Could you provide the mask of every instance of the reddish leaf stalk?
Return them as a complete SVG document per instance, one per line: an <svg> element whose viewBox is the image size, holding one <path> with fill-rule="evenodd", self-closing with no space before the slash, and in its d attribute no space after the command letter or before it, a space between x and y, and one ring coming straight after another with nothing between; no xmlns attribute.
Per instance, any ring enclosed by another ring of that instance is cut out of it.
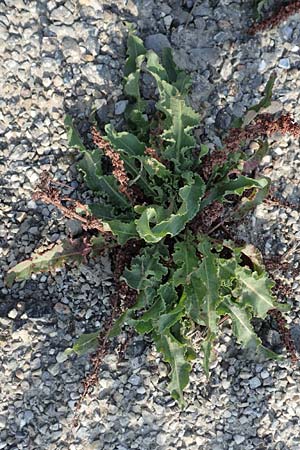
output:
<svg viewBox="0 0 300 450"><path fill-rule="evenodd" d="M149 156L155 159L160 162L162 162L162 161L158 155L156 150L150 147L146 147L145 151L144 153Z"/></svg>
<svg viewBox="0 0 300 450"><path fill-rule="evenodd" d="M275 120L271 114L260 114L257 118L254 124L250 124L244 128L232 128L224 141L225 147L221 150L212 152L212 154L206 157L202 166L202 171L205 178L208 179L215 167L219 167L226 163L228 158L228 154L233 153L239 150L241 143L263 136L269 136L276 133L289 134L296 138L300 136L300 124L294 122L294 121L289 114L285 114L276 119Z"/></svg>
<svg viewBox="0 0 300 450"><path fill-rule="evenodd" d="M248 31L249 34L252 35L256 34L258 32L277 27L281 23L289 18L290 16L300 12L300 1L299 0L289 3L291 4L281 6L277 11L268 18L258 23L251 26Z"/></svg>
<svg viewBox="0 0 300 450"><path fill-rule="evenodd" d="M129 188L129 178L125 170L124 162L121 158L118 152L115 151L111 146L100 134L94 126L91 130L93 141L98 148L103 151L106 156L110 158L113 168L113 174L116 179L119 183L120 186L119 191L125 195L129 200L133 200L134 196L132 189Z"/></svg>
<svg viewBox="0 0 300 450"><path fill-rule="evenodd" d="M102 233L104 237L111 238L112 234L104 229L103 223L97 219L91 216L89 212L87 207L76 200L69 198L61 198L58 190L51 185L54 181L50 179L47 173L43 173L40 179L40 183L37 187L37 191L34 192L32 198L35 200L42 200L44 203L53 205L57 208L63 213L66 218L78 220L81 224L84 230L97 230ZM86 216L82 216L76 212L76 207L81 209L86 212ZM72 205L67 207L61 203L67 201L72 203Z"/></svg>

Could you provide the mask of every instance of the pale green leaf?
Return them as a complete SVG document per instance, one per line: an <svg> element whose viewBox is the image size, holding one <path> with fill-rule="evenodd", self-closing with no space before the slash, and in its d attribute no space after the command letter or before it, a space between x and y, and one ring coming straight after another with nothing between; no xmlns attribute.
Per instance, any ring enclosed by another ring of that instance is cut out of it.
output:
<svg viewBox="0 0 300 450"><path fill-rule="evenodd" d="M133 221L128 223L126 223L116 219L117 220L111 220L103 223L108 226L112 233L117 237L118 243L122 245L124 244L130 239L138 238L138 234L136 230L136 227Z"/></svg>
<svg viewBox="0 0 300 450"><path fill-rule="evenodd" d="M71 350L76 353L80 356L85 354L91 352L95 351L99 345L98 337L99 335L99 330L98 332L83 334L77 339L74 345Z"/></svg>
<svg viewBox="0 0 300 450"><path fill-rule="evenodd" d="M146 54L146 50L144 46L143 42L140 38L136 36L135 32L131 30L128 35L127 44L127 53L128 57L125 65L124 72L125 77L128 77L129 74L134 72L137 68L136 60L140 55L144 55Z"/></svg>
<svg viewBox="0 0 300 450"><path fill-rule="evenodd" d="M271 279L267 277L266 273L258 274L245 267L238 266L236 270L236 275L238 282L238 286L234 292L235 296L238 296L240 305L244 308L250 307L256 316L264 319L270 309L276 308L280 310L286 310L285 306L276 302L276 300L272 293L272 288L275 284Z"/></svg>
<svg viewBox="0 0 300 450"><path fill-rule="evenodd" d="M76 128L74 127L72 118L68 113L65 117L64 124L66 126L67 132L68 142L70 147L77 148L82 151L86 150L81 138Z"/></svg>
<svg viewBox="0 0 300 450"><path fill-rule="evenodd" d="M51 249L38 254L33 255L30 259L23 261L10 269L7 273L5 280L8 287L11 287L15 281L20 281L29 279L32 274L37 273L54 270L57 268L61 267L68 263L80 263L84 258L86 247L84 243L80 238L74 241L66 240L59 244L54 245Z"/></svg>
<svg viewBox="0 0 300 450"><path fill-rule="evenodd" d="M173 282L175 286L184 285L189 285L190 281L190 277L193 271L195 271L199 263L199 259L196 254L196 248L195 243L189 236L186 240L176 243L174 247L173 260L177 267L173 275Z"/></svg>
<svg viewBox="0 0 300 450"><path fill-rule="evenodd" d="M168 389L173 398L178 401L179 404L182 408L185 404L183 396L183 391L189 382L189 374L191 370L191 365L186 358L187 348L186 344L183 344L176 339L170 332L163 335L154 334L153 337L158 350L162 353L164 360L170 364L171 370L170 378L171 378Z"/></svg>
<svg viewBox="0 0 300 450"><path fill-rule="evenodd" d="M176 213L168 214L168 211L161 207L157 206L152 206L145 209L141 215L141 217L135 221L139 235L147 242L152 243L158 242L167 235L175 236L185 228L187 222L193 219L198 212L201 199L204 193L205 186L203 181L200 177L196 175L194 180L191 180L190 183L179 189L179 196L182 200L181 206Z"/></svg>
<svg viewBox="0 0 300 450"><path fill-rule="evenodd" d="M152 247L147 247L142 250L140 255L134 258L131 265L131 269L125 269L122 279L124 279L130 287L140 291L146 288L149 283L156 282L160 282L163 276L168 272L167 268L162 265L160 261L160 254L159 247L154 246Z"/></svg>

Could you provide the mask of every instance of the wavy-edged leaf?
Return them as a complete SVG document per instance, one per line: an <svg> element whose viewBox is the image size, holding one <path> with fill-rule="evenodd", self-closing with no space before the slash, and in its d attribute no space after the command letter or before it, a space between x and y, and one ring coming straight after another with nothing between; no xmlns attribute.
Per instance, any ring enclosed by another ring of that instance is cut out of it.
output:
<svg viewBox="0 0 300 450"><path fill-rule="evenodd" d="M171 370L170 378L171 378L168 389L172 397L178 402L182 408L185 404L183 396L183 391L189 382L189 374L191 370L191 365L188 361L188 349L187 345L180 342L170 333L167 333L163 335L155 334L153 332L153 338L158 350L162 353L164 360L170 364Z"/></svg>
<svg viewBox="0 0 300 450"><path fill-rule="evenodd" d="M136 36L135 32L132 29L129 33L127 41L127 51L128 57L124 68L125 81L124 92L135 101L126 106L125 116L128 121L139 134L144 135L150 125L144 115L146 103L142 98L140 92L140 81L141 67L145 57L146 50L141 39Z"/></svg>
<svg viewBox="0 0 300 450"><path fill-rule="evenodd" d="M117 219L123 222L134 219L134 211L127 211L123 213L121 213L117 210L113 206L106 203L95 203L88 205L88 209L92 215L96 218L100 219L105 222L108 221Z"/></svg>
<svg viewBox="0 0 300 450"><path fill-rule="evenodd" d="M246 267L237 266L235 274L239 283L234 293L239 299L239 304L244 308L251 308L256 316L264 319L270 309L276 308L282 311L286 311L289 306L278 303L272 293L272 287L274 286L274 282L269 278L265 272L259 275Z"/></svg>
<svg viewBox="0 0 300 450"><path fill-rule="evenodd" d="M122 278L130 287L139 291L144 289L153 282L160 282L163 276L167 274L168 270L160 261L161 256L160 249L163 246L155 246L151 247L145 247L141 252L141 254L133 259L130 269L125 269Z"/></svg>
<svg viewBox="0 0 300 450"><path fill-rule="evenodd" d="M89 188L99 195L104 195L110 200L112 204L120 208L125 209L132 209L132 207L127 199L124 195L119 192L119 186L117 181L113 175L103 175L101 165L101 154L99 150L95 150L91 152L85 152L83 159L78 163L79 170L83 172L83 176L86 183Z"/></svg>
<svg viewBox="0 0 300 450"><path fill-rule="evenodd" d="M5 280L8 287L11 287L14 282L29 279L32 274L37 273L54 270L57 268L61 267L68 263L80 263L84 259L87 248L85 243L80 239L72 241L66 240L59 244L54 245L51 249L39 254L33 255L30 259L23 261L12 268L8 271Z"/></svg>
<svg viewBox="0 0 300 450"><path fill-rule="evenodd" d="M169 109L164 111L168 116L169 121L171 122L169 127L165 130L161 136L168 144L165 150L162 154L164 158L171 160L178 164L182 163L182 167L188 168L187 160L184 156L187 151L194 148L196 143L195 138L190 134L191 130L199 124L200 117L193 109L186 105L185 100L180 97L176 97L172 96L170 99L170 105Z"/></svg>
<svg viewBox="0 0 300 450"><path fill-rule="evenodd" d="M218 269L217 258L212 252L207 250L204 245L199 247L199 250L205 251L204 256L197 270L193 272L190 278L190 283L185 287L188 299L186 303L187 312L193 316L191 316L198 324L200 320L204 320L210 332L216 333L217 329L217 306L220 301L220 296L219 292L220 284Z"/></svg>
<svg viewBox="0 0 300 450"><path fill-rule="evenodd" d="M145 208L141 215L141 217L135 221L139 235L147 242L152 243L158 242L167 235L175 236L185 228L187 222L193 219L197 213L199 209L201 198L204 193L205 185L202 179L196 175L194 180L190 180L190 183L179 189L179 196L182 200L181 205L177 212L169 214L168 211L161 207L155 206Z"/></svg>
<svg viewBox="0 0 300 450"><path fill-rule="evenodd" d="M143 172L143 162L146 157L144 156L145 146L134 134L127 132L117 132L110 124L105 126L106 137L110 143L121 155L121 157L125 164L126 172L130 174L132 179L142 189L143 193L151 198L157 198L157 190L155 184L146 178ZM154 188L151 186L154 185Z"/></svg>
<svg viewBox="0 0 300 450"><path fill-rule="evenodd" d="M74 147L72 148L77 148L82 151L85 151L86 149L78 132L73 123L72 117L68 114L67 113L64 120L64 124L67 130L67 134L69 146Z"/></svg>
<svg viewBox="0 0 300 450"><path fill-rule="evenodd" d="M171 48L167 47L162 50L162 66L166 69L169 83L175 86L181 94L187 94L188 91L191 85L191 79L189 75L184 71L179 69L176 65L174 61Z"/></svg>
<svg viewBox="0 0 300 450"><path fill-rule="evenodd" d="M223 312L227 313L231 318L232 322L232 326L233 332L236 337L238 341L242 346L250 348L256 350L261 344L260 340L254 331L253 327L250 322L252 318L251 313L245 309L239 307L237 303L232 302L228 296L222 301L222 306Z"/></svg>
<svg viewBox="0 0 300 450"><path fill-rule="evenodd" d="M112 146L119 152L125 152L129 156L140 156L144 155L145 144L140 141L134 134L127 132L123 131L118 133L110 123L105 126L106 137L109 141Z"/></svg>
<svg viewBox="0 0 300 450"><path fill-rule="evenodd" d="M150 177L152 177L156 176L166 181L167 178L172 178L173 176L171 171L162 163L156 159L149 156L144 157L140 159L142 161L143 167L146 171Z"/></svg>
<svg viewBox="0 0 300 450"><path fill-rule="evenodd" d="M199 124L200 117L192 108L187 105L184 97L177 88L169 83L161 77L161 70L156 68L153 64L153 60L148 58L147 65L147 69L156 80L160 96L160 100L156 106L158 110L163 112L165 116L163 123L164 133L160 136L167 144L166 148L162 153L163 158L174 161L176 170L181 170L188 167L190 159L184 157L185 152L195 147L196 142L194 138L191 134L192 129Z"/></svg>
<svg viewBox="0 0 300 450"><path fill-rule="evenodd" d="M126 243L127 241L131 239L138 238L138 234L136 230L136 227L133 221L126 223L116 219L117 220L111 220L103 223L109 227L109 229L117 238L118 243L122 245Z"/></svg>
<svg viewBox="0 0 300 450"><path fill-rule="evenodd" d="M263 346L260 338L256 334L251 323L252 316L249 310L243 309L239 307L237 303L231 301L228 295L223 301L221 307L223 314L228 314L232 321L232 330L238 341L243 347L248 349L255 353L271 359L281 359L282 357L270 350Z"/></svg>
<svg viewBox="0 0 300 450"><path fill-rule="evenodd" d="M260 186L258 189L254 190L253 194L249 197L243 197L241 203L233 214L233 217L239 218L243 216L255 208L260 204L261 204L268 194L270 189L271 179L267 178L261 178L257 181L260 181Z"/></svg>
<svg viewBox="0 0 300 450"><path fill-rule="evenodd" d="M125 64L124 73L125 77L128 77L129 74L135 72L137 68L136 60L138 56L145 55L147 51L145 47L144 46L143 41L137 36L133 30L130 30L128 35L127 42L127 53L128 57Z"/></svg>
<svg viewBox="0 0 300 450"><path fill-rule="evenodd" d="M190 284L190 275L195 271L199 264L199 259L196 254L196 248L195 243L190 236L186 240L176 243L174 247L173 260L177 267L173 275L172 279L175 286L179 286L181 284L185 286Z"/></svg>
<svg viewBox="0 0 300 450"><path fill-rule="evenodd" d="M241 175L232 181L227 179L218 183L210 190L208 194L205 198L201 203L201 210L216 200L222 201L226 200L224 196L231 194L235 194L241 196L245 191L249 189L256 188L260 190L265 188L267 179L263 178L257 180Z"/></svg>
<svg viewBox="0 0 300 450"><path fill-rule="evenodd" d="M154 327L154 324L165 310L166 306L164 300L160 297L158 297L151 307L147 310L137 319L131 319L127 320L128 324L134 327L136 331L142 334L148 333L152 331Z"/></svg>
<svg viewBox="0 0 300 450"><path fill-rule="evenodd" d="M77 166L79 170L83 172L85 181L88 187L93 191L97 191L99 184L99 177L103 176L102 165L102 156L100 151L97 149L90 151L85 151L83 158L79 162Z"/></svg>

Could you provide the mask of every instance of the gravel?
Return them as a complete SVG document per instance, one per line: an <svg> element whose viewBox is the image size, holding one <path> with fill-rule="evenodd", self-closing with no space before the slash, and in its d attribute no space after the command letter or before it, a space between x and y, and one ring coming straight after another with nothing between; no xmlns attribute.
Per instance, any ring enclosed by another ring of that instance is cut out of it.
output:
<svg viewBox="0 0 300 450"><path fill-rule="evenodd" d="M63 120L66 111L73 116L80 131L84 134L88 129L90 115L93 110L103 124L123 112L126 105L122 93L122 72L125 56L125 21L134 22L149 48L159 51L166 46L172 46L178 65L190 72L193 80L191 104L201 112L202 120L196 133L212 146L220 146L220 139L234 115L241 116L247 107L259 99L270 73L276 69L278 76L273 97L299 121L300 63L300 31L297 16L292 17L277 29L250 38L246 32L252 14L250 3L241 0L207 1L171 1L147 0L143 2L94 0L31 2L23 0L7 0L0 4L1 89L0 102L0 192L1 196L0 253L3 274L12 266L30 255L35 248L48 245L68 235L77 236L82 231L76 222L65 222L53 208L32 200L31 195L40 174L45 170L70 188L65 188L69 197L85 197L76 168L77 151L68 148ZM9 290L0 279L0 332L1 374L0 449L97 450L161 449L255 450L299 450L300 444L297 428L300 412L300 373L288 360L276 361L254 360L252 355L237 347L226 325L216 348L216 359L209 382L205 377L199 361L194 364L190 385L186 391L187 408L181 412L166 391L168 370L147 340L137 337L133 339L122 362L113 354L106 357L99 384L81 406L78 424L73 421L77 401L82 391L81 381L89 369L88 357L66 356L64 352L82 332L92 332L102 326L109 312L108 298L112 288L112 278L108 258L102 257L83 266L34 276L25 283L17 283ZM290 201L290 208L264 204L258 208L247 225L240 224L240 234L270 255L281 255L299 242L299 172L300 164L298 143L287 137L276 137L262 165L262 172L271 177L278 197ZM298 340L300 311L299 276L287 272L285 281L292 285L292 295L285 300L293 306L288 319ZM271 348L280 349L279 335L271 324L261 329L262 337ZM300 256L296 249L289 254L290 269L297 269Z"/></svg>

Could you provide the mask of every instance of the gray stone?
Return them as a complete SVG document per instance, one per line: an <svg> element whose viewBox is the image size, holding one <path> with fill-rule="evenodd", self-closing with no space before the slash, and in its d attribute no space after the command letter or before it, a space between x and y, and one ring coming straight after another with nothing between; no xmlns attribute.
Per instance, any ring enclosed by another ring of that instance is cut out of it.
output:
<svg viewBox="0 0 300 450"><path fill-rule="evenodd" d="M288 70L291 67L290 62L288 58L283 58L279 60L278 67Z"/></svg>
<svg viewBox="0 0 300 450"><path fill-rule="evenodd" d="M60 371L60 367L59 364L55 364L53 365L48 367L48 371L52 376L56 377Z"/></svg>
<svg viewBox="0 0 300 450"><path fill-rule="evenodd" d="M69 230L71 235L74 237L79 236L82 232L82 228L81 223L77 220L76 220L71 219L67 221L66 224Z"/></svg>
<svg viewBox="0 0 300 450"><path fill-rule="evenodd" d="M96 99L94 103L94 104L96 111L97 116L101 122L105 122L107 121L108 107L106 99Z"/></svg>
<svg viewBox="0 0 300 450"><path fill-rule="evenodd" d="M120 115L124 113L127 105L128 104L128 100L120 100L122 101L118 101L115 105L115 113L116 115Z"/></svg>
<svg viewBox="0 0 300 450"><path fill-rule="evenodd" d="M15 319L18 315L18 311L15 309L13 309L9 311L8 316L10 319Z"/></svg>
<svg viewBox="0 0 300 450"><path fill-rule="evenodd" d="M145 40L145 45L147 49L151 49L158 53L161 53L164 48L171 47L170 43L168 39L164 34L158 33L159 34L155 34L147 36Z"/></svg>
<svg viewBox="0 0 300 450"><path fill-rule="evenodd" d="M50 19L53 21L62 23L63 24L70 25L74 23L74 18L75 20L74 14L73 14L64 6L62 5L52 11L50 15Z"/></svg>
<svg viewBox="0 0 300 450"><path fill-rule="evenodd" d="M263 370L260 374L260 377L263 379L265 379L269 377L270 375L268 371L267 370Z"/></svg>
<svg viewBox="0 0 300 450"><path fill-rule="evenodd" d="M34 371L35 371L41 368L41 362L40 358L34 358L30 363L31 370Z"/></svg>
<svg viewBox="0 0 300 450"><path fill-rule="evenodd" d="M60 352L56 355L56 359L58 363L62 363L66 361L68 358L68 354L67 356L64 352Z"/></svg>
<svg viewBox="0 0 300 450"><path fill-rule="evenodd" d="M255 389L261 386L261 381L258 377L254 377L249 380L249 385L251 389Z"/></svg>
<svg viewBox="0 0 300 450"><path fill-rule="evenodd" d="M160 446L165 445L166 442L168 437L167 433L159 433L156 438L156 443Z"/></svg>
<svg viewBox="0 0 300 450"><path fill-rule="evenodd" d="M237 445L239 445L245 441L245 437L241 435L237 434L238 435L234 435L234 440Z"/></svg>
<svg viewBox="0 0 300 450"><path fill-rule="evenodd" d="M64 37L63 41L62 42L62 47L63 53L65 58L67 58L69 63L77 63L81 62L82 58L82 51L78 43L74 38L70 37Z"/></svg>
<svg viewBox="0 0 300 450"><path fill-rule="evenodd" d="M128 380L128 382L134 386L137 386L141 384L141 377L138 376L134 374L134 375L131 376Z"/></svg>

